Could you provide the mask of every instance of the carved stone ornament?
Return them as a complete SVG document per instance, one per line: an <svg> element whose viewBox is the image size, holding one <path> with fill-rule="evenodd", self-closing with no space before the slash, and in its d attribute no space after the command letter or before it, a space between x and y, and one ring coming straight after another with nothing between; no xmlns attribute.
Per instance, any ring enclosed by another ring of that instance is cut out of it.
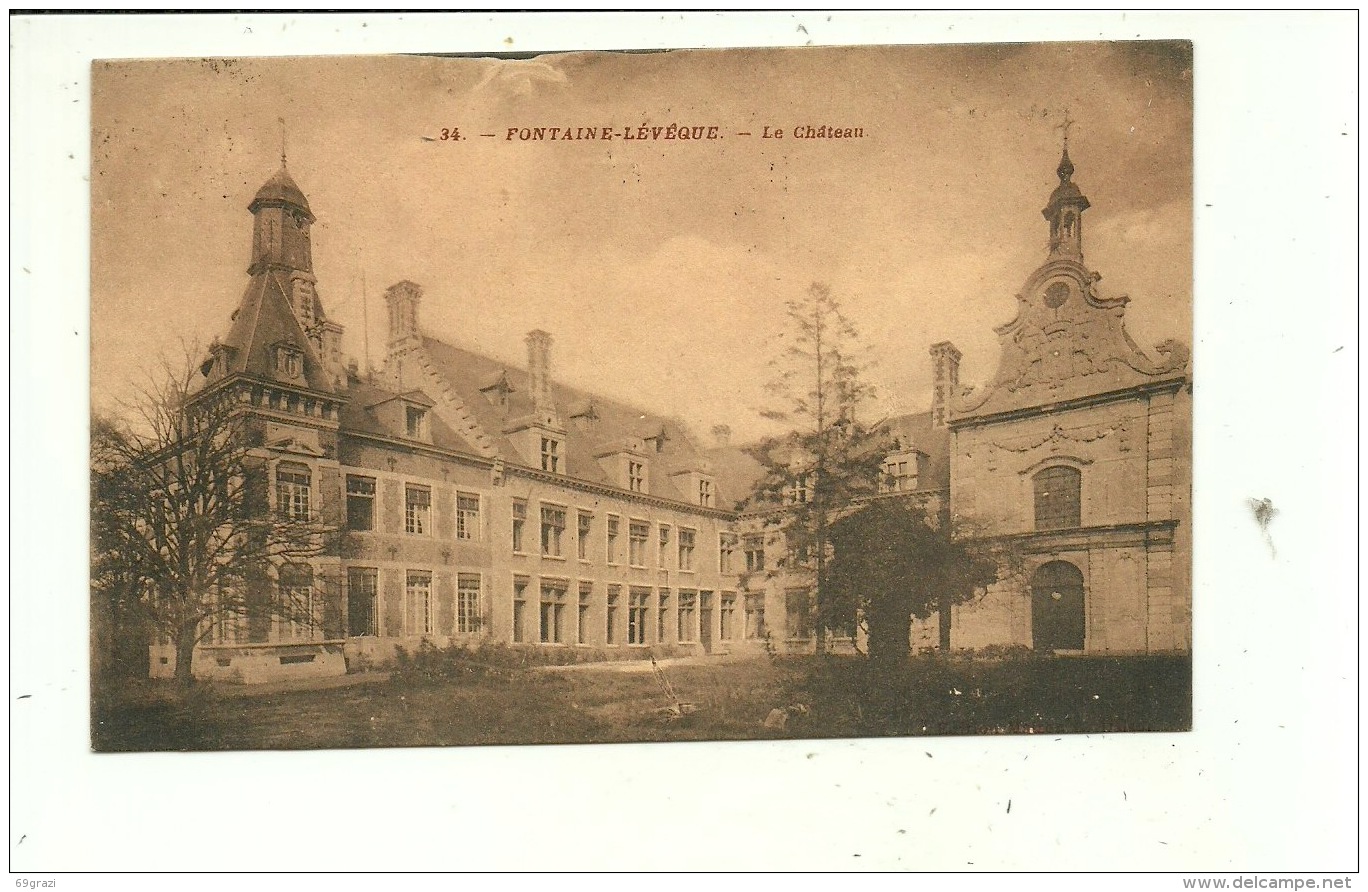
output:
<svg viewBox="0 0 1368 892"><path fill-rule="evenodd" d="M1099 276L1074 259L1053 259L1042 266L1029 278L1018 295L1018 314L1013 321L997 329L1001 347L998 371L992 383L979 394L961 391L951 403L952 416L961 418L1059 402L1088 395L1123 389L1186 373L1191 351L1178 341L1167 340L1155 348L1161 359L1153 359L1138 347L1124 328L1124 309L1129 297L1103 298L1096 291Z"/></svg>

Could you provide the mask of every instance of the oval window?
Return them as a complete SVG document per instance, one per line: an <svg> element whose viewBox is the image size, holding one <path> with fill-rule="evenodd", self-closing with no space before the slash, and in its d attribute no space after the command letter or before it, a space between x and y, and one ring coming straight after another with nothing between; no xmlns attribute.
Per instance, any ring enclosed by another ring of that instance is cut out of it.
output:
<svg viewBox="0 0 1368 892"><path fill-rule="evenodd" d="M1070 292L1069 286L1063 282L1055 282L1046 290L1044 301L1047 306L1052 309L1057 309L1063 305L1068 299Z"/></svg>

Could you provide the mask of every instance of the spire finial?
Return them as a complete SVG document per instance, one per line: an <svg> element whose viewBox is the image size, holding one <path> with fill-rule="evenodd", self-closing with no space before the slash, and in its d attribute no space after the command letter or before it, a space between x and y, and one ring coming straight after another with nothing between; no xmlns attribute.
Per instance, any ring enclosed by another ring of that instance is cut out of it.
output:
<svg viewBox="0 0 1368 892"><path fill-rule="evenodd" d="M281 158L282 168L286 167L286 125L284 117L277 118L281 128Z"/></svg>
<svg viewBox="0 0 1368 892"><path fill-rule="evenodd" d="M1061 183L1068 181L1074 171L1074 167L1068 155L1068 148L1070 128L1077 122L1070 117L1069 111L1066 107L1063 119L1060 124L1056 125L1056 129L1062 130L1063 139L1063 148L1061 161L1056 171Z"/></svg>

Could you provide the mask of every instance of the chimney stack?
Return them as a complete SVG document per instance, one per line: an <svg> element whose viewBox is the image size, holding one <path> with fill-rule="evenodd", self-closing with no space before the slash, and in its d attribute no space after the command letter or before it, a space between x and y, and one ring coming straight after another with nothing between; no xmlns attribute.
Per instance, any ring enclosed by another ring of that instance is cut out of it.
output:
<svg viewBox="0 0 1368 892"><path fill-rule="evenodd" d="M940 342L931 346L930 353L933 360L933 382L932 421L933 427L943 427L948 423L949 401L959 392L959 364L963 354L949 342Z"/></svg>
<svg viewBox="0 0 1368 892"><path fill-rule="evenodd" d="M535 411L538 417L546 423L553 423L555 419L555 411L551 388L549 353L553 337L548 333L538 329L529 332L525 339L528 350L528 368L530 379L530 389Z"/></svg>
<svg viewBox="0 0 1368 892"><path fill-rule="evenodd" d="M711 431L714 439L714 444L716 448L728 448L730 444L731 430L729 426L724 424L718 424L713 427Z"/></svg>
<svg viewBox="0 0 1368 892"><path fill-rule="evenodd" d="M408 339L419 335L418 316L418 306L422 297L422 288L411 281L405 280L391 286L384 292L389 314L389 341L391 346Z"/></svg>

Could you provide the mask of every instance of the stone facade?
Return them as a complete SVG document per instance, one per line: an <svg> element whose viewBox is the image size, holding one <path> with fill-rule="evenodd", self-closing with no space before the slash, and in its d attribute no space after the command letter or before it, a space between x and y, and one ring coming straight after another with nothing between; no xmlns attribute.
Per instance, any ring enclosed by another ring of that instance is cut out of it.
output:
<svg viewBox="0 0 1368 892"><path fill-rule="evenodd" d="M1125 297L1105 298L1096 291L1100 276L1083 264L1082 214L1090 204L1072 180L1073 168L1066 149L1058 171L1060 183L1043 213L1051 228L1050 254L1018 292L1018 317L997 329L1002 348L997 374L983 391L959 390L948 402L951 512L984 535L1001 539L1015 556L1013 572L975 603L955 608L952 646L1021 645L1043 650L1124 653L1188 651L1191 638L1191 385L1186 347L1171 341L1158 346L1158 360L1140 350L1124 330Z"/></svg>
<svg viewBox="0 0 1368 892"><path fill-rule="evenodd" d="M801 571L779 569L786 546L783 510L738 511L761 474L760 465L719 427L711 447L698 444L677 420L561 385L553 379L551 335L531 331L525 369L432 338L421 329L421 285L402 281L386 291L390 332L385 366L373 373L341 366L340 326L328 319L311 264L308 200L282 166L253 199L254 234L249 284L224 341L214 343L203 366L202 393L232 392L251 419L250 437L276 510L303 511L340 533L340 545L303 567L263 567L262 598L292 586L316 610L313 624L257 620L219 623L196 654L196 675L245 682L323 674L390 662L398 648L493 641L515 646L580 648L596 653L654 648L695 654L737 649L811 650L812 580ZM1018 293L1018 317L998 330L1003 352L992 384L978 392L960 387L960 352L945 341L930 348L935 380L931 411L889 420L897 451L889 456L886 498L915 498L937 513L943 507L1021 557L1000 583L952 613L953 648L1017 645L1057 651L1126 653L1188 650L1190 639L1191 388L1185 347L1161 344L1157 361L1139 350L1123 329L1126 298L1102 298L1082 255L1082 197L1066 150L1049 204L1050 254ZM152 647L153 675L174 672L174 649ZM913 647L936 645L935 619L912 628Z"/></svg>

